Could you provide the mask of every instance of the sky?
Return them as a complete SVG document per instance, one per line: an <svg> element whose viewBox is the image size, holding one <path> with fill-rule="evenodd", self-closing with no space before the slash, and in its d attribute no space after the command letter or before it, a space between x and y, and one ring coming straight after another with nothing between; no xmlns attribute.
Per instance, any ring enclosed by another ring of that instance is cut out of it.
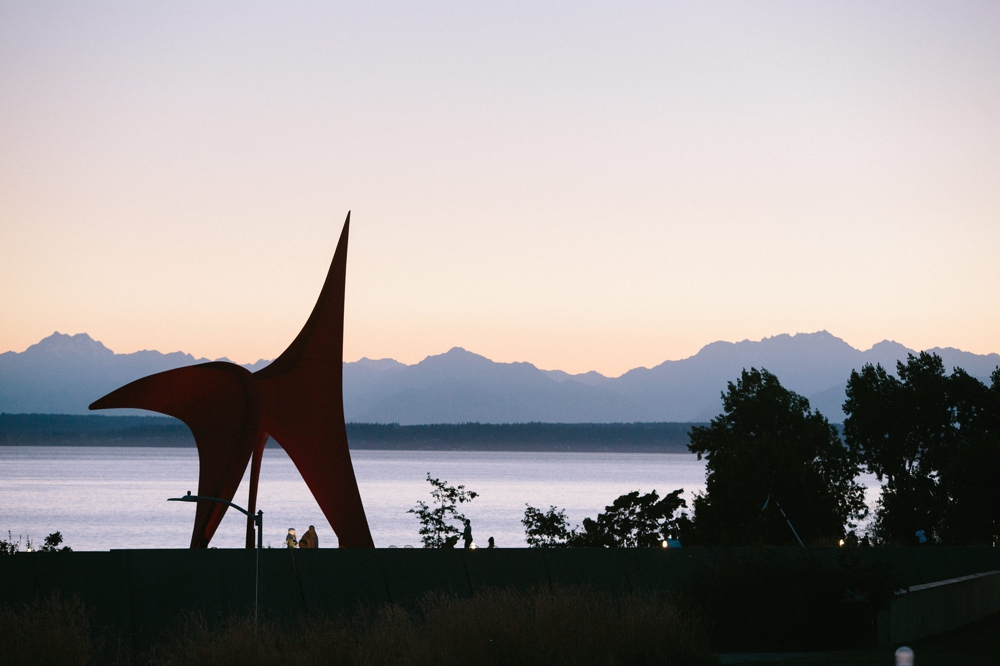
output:
<svg viewBox="0 0 1000 666"><path fill-rule="evenodd" d="M409 364L457 345L499 361L529 361L545 369L613 374L691 355L708 342L827 330L861 349L888 338L917 349L951 346L983 354L1000 350L1000 2L471 3L423 2L0 2L0 350L20 351L55 331L89 334L117 352L156 349L245 362L278 356L304 324L322 284L347 210L352 211L345 325L345 360L391 357Z"/></svg>

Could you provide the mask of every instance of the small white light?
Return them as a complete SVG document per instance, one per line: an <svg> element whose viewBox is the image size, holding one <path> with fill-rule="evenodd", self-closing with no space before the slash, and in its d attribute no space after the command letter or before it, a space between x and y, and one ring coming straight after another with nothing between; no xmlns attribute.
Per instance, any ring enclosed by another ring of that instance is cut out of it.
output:
<svg viewBox="0 0 1000 666"><path fill-rule="evenodd" d="M470 549L477 549L477 547L475 543L474 542L470 545Z"/></svg>
<svg viewBox="0 0 1000 666"><path fill-rule="evenodd" d="M843 547L845 543L844 539L840 539L839 542L839 546Z"/></svg>
<svg viewBox="0 0 1000 666"><path fill-rule="evenodd" d="M662 540L661 543L661 547L665 549L669 547L667 540Z"/></svg>

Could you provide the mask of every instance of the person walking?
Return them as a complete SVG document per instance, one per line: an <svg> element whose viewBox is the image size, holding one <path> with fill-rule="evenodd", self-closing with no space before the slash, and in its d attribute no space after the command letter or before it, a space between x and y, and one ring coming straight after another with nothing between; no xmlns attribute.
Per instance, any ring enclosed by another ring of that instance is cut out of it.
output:
<svg viewBox="0 0 1000 666"><path fill-rule="evenodd" d="M471 522L469 519L465 519L465 525L462 537L464 541L464 548L469 549L473 544L473 539L471 526Z"/></svg>
<svg viewBox="0 0 1000 666"><path fill-rule="evenodd" d="M294 549L298 548L298 540L296 536L296 532L295 528L289 528L286 537L286 547Z"/></svg>
<svg viewBox="0 0 1000 666"><path fill-rule="evenodd" d="M318 536L313 525L310 525L307 531L299 541L299 549L314 549L318 548Z"/></svg>

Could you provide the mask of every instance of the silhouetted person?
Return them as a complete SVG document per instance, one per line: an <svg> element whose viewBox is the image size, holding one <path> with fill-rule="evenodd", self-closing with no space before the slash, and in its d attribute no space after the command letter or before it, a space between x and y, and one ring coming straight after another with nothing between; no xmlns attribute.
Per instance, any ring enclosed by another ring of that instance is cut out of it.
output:
<svg viewBox="0 0 1000 666"><path fill-rule="evenodd" d="M289 548L298 548L298 541L296 535L296 530L293 528L289 528L286 537L286 546Z"/></svg>
<svg viewBox="0 0 1000 666"><path fill-rule="evenodd" d="M307 531L299 541L299 548L304 549L314 549L318 548L318 536L315 530L314 526L310 525Z"/></svg>
<svg viewBox="0 0 1000 666"><path fill-rule="evenodd" d="M445 548L455 548L458 541L459 537L458 535L453 535L446 538L442 547Z"/></svg>
<svg viewBox="0 0 1000 666"><path fill-rule="evenodd" d="M487 548L490 549L496 548L494 537L490 536L488 540L488 544Z"/></svg>
<svg viewBox="0 0 1000 666"><path fill-rule="evenodd" d="M473 539L471 526L471 522L468 518L465 521L465 526L462 537L464 541L464 548L469 549L473 543Z"/></svg>

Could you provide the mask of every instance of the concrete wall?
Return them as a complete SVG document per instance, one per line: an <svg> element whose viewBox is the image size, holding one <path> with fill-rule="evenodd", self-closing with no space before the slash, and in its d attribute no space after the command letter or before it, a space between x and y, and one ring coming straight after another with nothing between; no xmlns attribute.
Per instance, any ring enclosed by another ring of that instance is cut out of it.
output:
<svg viewBox="0 0 1000 666"><path fill-rule="evenodd" d="M896 594L889 609L879 614L879 645L885 647L904 643L948 631L985 618L1000 612L1000 571L991 571L912 587Z"/></svg>
<svg viewBox="0 0 1000 666"><path fill-rule="evenodd" d="M349 613L361 604L411 603L429 591L447 591L466 596L490 587L528 587L583 584L610 590L667 590L701 564L749 551L738 549L689 548L685 549L566 549L426 550L422 549L312 550L262 549L259 606L266 615L289 617L302 612ZM241 550L127 550L106 552L26 553L0 557L0 604L21 604L56 593L78 597L95 611L94 624L117 627L126 635L137 636L166 627L184 612L199 612L210 618L236 613L250 613L254 603L256 551ZM912 586L1000 569L1000 548L872 548L853 551L866 559L886 562L899 585ZM843 552L837 549L809 549L809 555L836 560ZM960 602L966 597L934 597L937 608ZM803 553L798 549L775 549L791 557ZM920 595L948 594L922 591Z"/></svg>

